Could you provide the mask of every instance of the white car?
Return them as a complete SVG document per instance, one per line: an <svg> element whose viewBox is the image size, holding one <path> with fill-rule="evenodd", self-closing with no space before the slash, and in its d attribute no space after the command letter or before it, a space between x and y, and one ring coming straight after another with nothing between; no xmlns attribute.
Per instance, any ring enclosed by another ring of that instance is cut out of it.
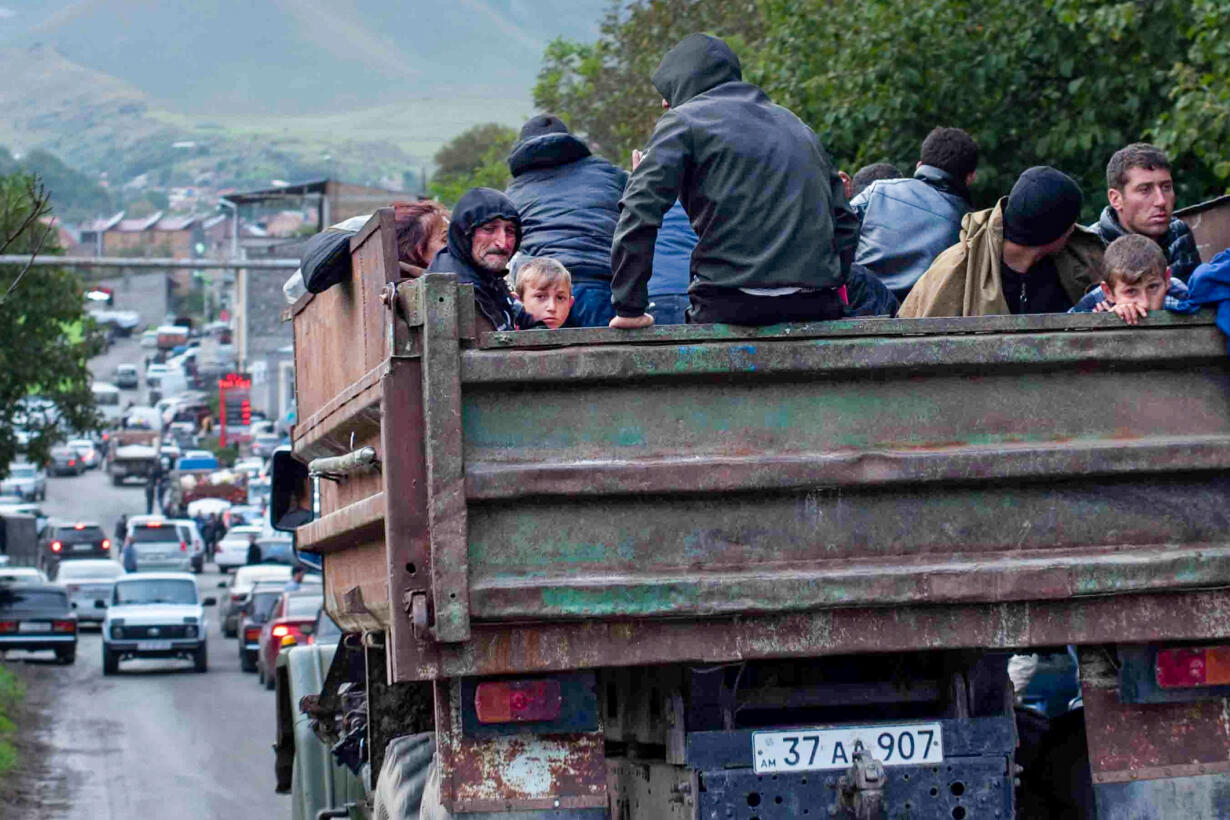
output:
<svg viewBox="0 0 1230 820"><path fill-rule="evenodd" d="M228 589L220 608L223 634L227 637L236 637L241 615L241 609L246 604L254 586L259 582L266 581L285 582L290 580L292 572L290 565L278 564L258 564L239 568L229 582L220 582L219 587Z"/></svg>
<svg viewBox="0 0 1230 820"><path fill-rule="evenodd" d="M105 608L96 606L96 600L108 601L111 597L112 589L117 578L125 574L122 566L110 559L81 559L63 562L59 565L54 583L65 589L71 606L76 613L79 622L91 621L100 623L105 617Z"/></svg>
<svg viewBox="0 0 1230 820"><path fill-rule="evenodd" d="M32 567L14 567L6 566L0 568L0 583L47 583L48 579L45 573L40 569Z"/></svg>
<svg viewBox="0 0 1230 820"><path fill-rule="evenodd" d="M231 568L240 567L246 564L249 540L249 536L255 536L259 541L264 531L263 526L243 525L231 527L215 547L214 561L220 570L225 571Z"/></svg>
<svg viewBox="0 0 1230 820"><path fill-rule="evenodd" d="M90 439L72 439L67 442L66 446L73 450L75 450L87 469L94 469L101 465L101 455Z"/></svg>
<svg viewBox="0 0 1230 820"><path fill-rule="evenodd" d="M158 335L156 330L151 329L143 332L140 339L140 347L148 349L156 348Z"/></svg>
<svg viewBox="0 0 1230 820"><path fill-rule="evenodd" d="M191 536L187 528L180 528L174 519L164 518L157 516L134 516L129 519L127 540L135 546L137 553L137 571L143 573L149 571L168 571L189 572L191 568ZM122 549L120 559L122 564L123 556Z"/></svg>
<svg viewBox="0 0 1230 820"><path fill-rule="evenodd" d="M102 658L104 675L116 674L120 660L142 658L191 658L196 672L207 672L207 624L203 607L216 604L214 597L201 600L193 576L185 573L143 573L122 576L115 582L102 627Z"/></svg>

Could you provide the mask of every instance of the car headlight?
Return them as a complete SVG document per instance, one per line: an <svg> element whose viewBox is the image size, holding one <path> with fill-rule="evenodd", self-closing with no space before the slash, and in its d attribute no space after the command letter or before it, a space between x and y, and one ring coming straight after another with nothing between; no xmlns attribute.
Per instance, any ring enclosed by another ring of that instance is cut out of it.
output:
<svg viewBox="0 0 1230 820"><path fill-rule="evenodd" d="M125 637L124 628L121 626L117 626L113 625L111 629L111 635L113 639L122 639Z"/></svg>
<svg viewBox="0 0 1230 820"><path fill-rule="evenodd" d="M191 638L197 637L198 633L198 628L194 625L189 625L185 627L185 636Z"/></svg>

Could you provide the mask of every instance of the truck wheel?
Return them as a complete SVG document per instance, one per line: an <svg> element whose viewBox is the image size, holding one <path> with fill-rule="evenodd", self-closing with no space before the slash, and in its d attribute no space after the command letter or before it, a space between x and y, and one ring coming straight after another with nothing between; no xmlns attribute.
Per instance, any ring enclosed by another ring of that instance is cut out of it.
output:
<svg viewBox="0 0 1230 820"><path fill-rule="evenodd" d="M207 650L207 645L203 642L194 653L194 670L199 673L204 673L208 671Z"/></svg>
<svg viewBox="0 0 1230 820"><path fill-rule="evenodd" d="M384 761L379 775L374 801L373 820L397 820L401 818L420 818L424 820L448 820L451 816L440 801L440 785L434 764L435 738L434 731L393 738L386 747Z"/></svg>
<svg viewBox="0 0 1230 820"><path fill-rule="evenodd" d="M70 649L56 650L56 658L59 663L65 665L72 665L75 661L75 656L76 652L75 648L68 648Z"/></svg>
<svg viewBox="0 0 1230 820"><path fill-rule="evenodd" d="M102 656L103 673L106 677L118 673L118 655L108 649L104 643L102 651Z"/></svg>

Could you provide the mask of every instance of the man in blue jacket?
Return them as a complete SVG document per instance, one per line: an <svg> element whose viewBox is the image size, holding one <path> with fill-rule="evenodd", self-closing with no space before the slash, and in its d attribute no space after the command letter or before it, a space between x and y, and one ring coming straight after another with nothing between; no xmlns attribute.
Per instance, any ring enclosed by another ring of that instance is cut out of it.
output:
<svg viewBox="0 0 1230 820"><path fill-rule="evenodd" d="M932 130L924 140L915 174L912 178L885 179L874 182L850 201L861 222L860 236L855 261L880 279L900 301L904 301L915 283L927 270L938 255L958 241L962 219L972 208L968 187L974 181L979 152L973 139L960 128L939 127Z"/></svg>
<svg viewBox="0 0 1230 820"><path fill-rule="evenodd" d="M548 114L536 116L523 126L518 140L507 160L513 180L505 192L519 210L521 229L520 252L530 257L550 257L563 264L571 274L575 301L570 315L581 327L605 327L614 315L611 299L611 245L619 214L618 205L627 180L627 172L592 154L587 145L571 133L559 118Z"/></svg>

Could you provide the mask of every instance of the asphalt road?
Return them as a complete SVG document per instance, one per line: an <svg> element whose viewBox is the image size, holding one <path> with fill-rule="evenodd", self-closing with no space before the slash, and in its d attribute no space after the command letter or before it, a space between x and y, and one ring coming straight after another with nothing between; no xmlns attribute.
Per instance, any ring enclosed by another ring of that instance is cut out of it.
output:
<svg viewBox="0 0 1230 820"><path fill-rule="evenodd" d="M274 695L258 685L256 675L239 671L237 642L223 637L215 608L207 608L209 671L195 674L189 661L122 661L118 676L104 678L101 669L101 640L97 630L81 633L76 662L71 667L44 666L39 677L58 687L50 727L52 751L48 769L59 780L54 791L65 796L38 816L58 820L105 820L267 818L289 816L289 800L273 792ZM49 479L44 512L52 518L97 521L110 533L119 515L145 512L142 486L113 487L99 469L80 476ZM94 362L96 373L106 379L115 363L143 359L136 340L123 340ZM214 571L197 576L202 596L221 596L221 575ZM39 654L10 653L8 663L47 663Z"/></svg>

